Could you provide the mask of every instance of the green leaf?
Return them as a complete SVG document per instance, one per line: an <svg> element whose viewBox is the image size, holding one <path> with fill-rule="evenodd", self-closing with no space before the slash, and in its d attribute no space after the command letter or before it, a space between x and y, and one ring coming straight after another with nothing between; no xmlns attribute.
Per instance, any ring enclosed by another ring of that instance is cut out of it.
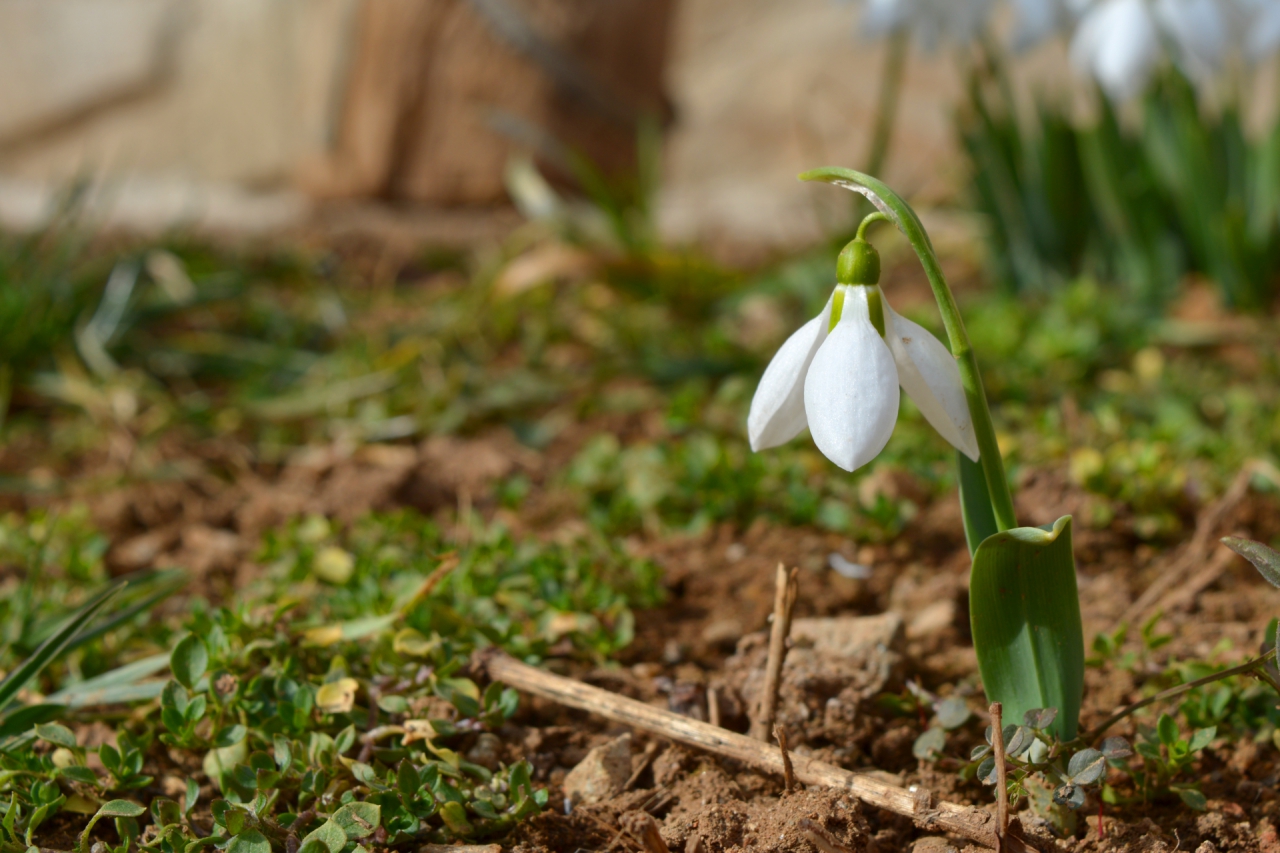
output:
<svg viewBox="0 0 1280 853"><path fill-rule="evenodd" d="M1185 805L1197 811L1207 811L1207 800L1204 794L1199 790L1192 788L1178 788L1175 789Z"/></svg>
<svg viewBox="0 0 1280 853"><path fill-rule="evenodd" d="M1280 587L1280 553L1258 541L1235 537L1224 537L1220 541L1229 548L1253 564L1266 580L1274 586Z"/></svg>
<svg viewBox="0 0 1280 853"><path fill-rule="evenodd" d="M1209 745L1216 736L1216 726L1196 730L1191 739L1189 746L1189 752L1194 753L1199 751Z"/></svg>
<svg viewBox="0 0 1280 853"><path fill-rule="evenodd" d="M3 716L0 726L0 739L24 734L36 724L56 719L62 716L66 710L66 706L59 704L37 704L18 708Z"/></svg>
<svg viewBox="0 0 1280 853"><path fill-rule="evenodd" d="M1160 741L1167 747L1172 746L1178 742L1178 730L1176 722L1169 714L1161 714L1157 723L1157 730Z"/></svg>
<svg viewBox="0 0 1280 853"><path fill-rule="evenodd" d="M170 658L170 667L175 679L189 690L194 690L196 684L207 669L209 659L208 650L202 639L193 634L189 634L180 641L174 649Z"/></svg>
<svg viewBox="0 0 1280 853"><path fill-rule="evenodd" d="M234 836L226 848L226 853L271 853L271 844L258 830L250 829Z"/></svg>
<svg viewBox="0 0 1280 853"><path fill-rule="evenodd" d="M58 746L73 749L77 746L74 734L66 727L57 723L49 723L47 724L38 724L34 727L36 736L40 739Z"/></svg>
<svg viewBox="0 0 1280 853"><path fill-rule="evenodd" d="M319 841L332 853L337 853L345 847L348 837L343 827L331 818L302 839L302 846L305 847L308 841Z"/></svg>
<svg viewBox="0 0 1280 853"><path fill-rule="evenodd" d="M912 755L920 760L935 760L942 752L946 744L946 735L942 728L934 727L928 729L915 739L912 748Z"/></svg>
<svg viewBox="0 0 1280 853"><path fill-rule="evenodd" d="M962 452L957 450L959 477L959 491L964 529L971 556L975 553L979 545L999 530L997 525L983 468L979 462L975 462Z"/></svg>
<svg viewBox="0 0 1280 853"><path fill-rule="evenodd" d="M353 840L366 837L376 829L381 819L381 810L377 804L357 801L345 805L340 808L332 815L331 820L341 826L345 832L347 838Z"/></svg>
<svg viewBox="0 0 1280 853"><path fill-rule="evenodd" d="M990 700L1002 702L1008 717L1024 716L1032 709L1056 708L1059 712L1050 727L1065 741L1075 737L1083 692L1084 644L1072 548L1070 516L1062 517L1050 527L1013 529L995 534L982 542L973 558L970 588L970 613L974 645L986 694Z"/></svg>
<svg viewBox="0 0 1280 853"><path fill-rule="evenodd" d="M1106 757L1101 751L1089 748L1076 753L1072 756L1068 765L1068 774L1073 784L1078 785L1090 785L1100 780L1106 771Z"/></svg>
<svg viewBox="0 0 1280 853"><path fill-rule="evenodd" d="M9 674L0 684L0 711L9 704L13 697L64 651L80 630L93 620L112 598L125 588L126 582L122 581L109 587L87 602L54 634L44 641L20 667Z"/></svg>
<svg viewBox="0 0 1280 853"><path fill-rule="evenodd" d="M106 802L99 809L95 817L127 818L138 817L144 814L146 810L143 806L128 800L118 799Z"/></svg>
<svg viewBox="0 0 1280 853"><path fill-rule="evenodd" d="M936 711L939 725L944 729L951 730L964 725L970 717L971 713L966 702L962 697L949 697L938 704Z"/></svg>

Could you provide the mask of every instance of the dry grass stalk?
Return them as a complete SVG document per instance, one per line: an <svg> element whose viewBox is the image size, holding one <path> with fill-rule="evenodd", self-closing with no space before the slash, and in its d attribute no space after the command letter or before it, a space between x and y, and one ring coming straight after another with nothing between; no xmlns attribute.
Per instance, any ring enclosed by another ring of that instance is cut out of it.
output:
<svg viewBox="0 0 1280 853"><path fill-rule="evenodd" d="M786 653L786 645L790 630L792 614L798 593L798 569L793 568L788 572L783 564L779 563L776 572L775 602L763 691L757 711L752 722L751 735L761 741L768 741L775 725L782 668Z"/></svg>
<svg viewBox="0 0 1280 853"><path fill-rule="evenodd" d="M755 739L566 678L560 677L521 663L507 654L491 649L480 653L476 667L486 670L490 678L521 691L679 742L769 773L784 773L783 759L777 750ZM996 821L988 811L934 799L929 791L916 785L906 789L802 755L792 755L793 772L798 783L842 790L865 803L912 819L918 827L932 831L950 833L994 849L997 842ZM1002 848L1009 853L1036 850L1013 821Z"/></svg>

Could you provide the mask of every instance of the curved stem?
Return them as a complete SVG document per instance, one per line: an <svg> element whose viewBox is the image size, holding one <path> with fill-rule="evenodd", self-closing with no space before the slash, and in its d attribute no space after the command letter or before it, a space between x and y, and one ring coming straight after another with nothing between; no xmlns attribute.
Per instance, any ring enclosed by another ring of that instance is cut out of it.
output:
<svg viewBox="0 0 1280 853"><path fill-rule="evenodd" d="M1253 672L1264 678L1275 687L1276 683L1263 668L1268 659L1275 656L1276 652L1274 649L1261 656L1234 667L1165 690L1131 705L1109 717L1084 736L1084 740L1093 740L1115 724L1139 710L1152 704L1172 698L1196 688L1230 677Z"/></svg>
<svg viewBox="0 0 1280 853"><path fill-rule="evenodd" d="M880 180L847 168L826 167L802 173L798 178L805 181L818 180L844 187L866 196L879 210L881 215L894 222L907 238L919 257L934 294L947 334L951 351L958 364L980 452L980 459L999 531L1012 529L1018 526L986 396L976 358L952 292L947 284L929 238L918 217L909 205Z"/></svg>
<svg viewBox="0 0 1280 853"><path fill-rule="evenodd" d="M865 234L868 227L875 222L886 221L892 221L890 217L878 210L867 215L860 224L857 230L855 239L860 240L865 240Z"/></svg>

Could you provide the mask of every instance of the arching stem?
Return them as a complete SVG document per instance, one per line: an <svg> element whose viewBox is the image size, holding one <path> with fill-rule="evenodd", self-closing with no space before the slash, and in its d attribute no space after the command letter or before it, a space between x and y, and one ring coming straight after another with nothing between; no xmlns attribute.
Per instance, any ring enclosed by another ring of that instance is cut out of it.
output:
<svg viewBox="0 0 1280 853"><path fill-rule="evenodd" d="M867 225L882 218L894 222L907 238L920 260L932 289L948 338L950 349L958 364L980 453L980 460L998 530L1005 531L1018 526L988 403L976 359L953 294L946 281L928 236L915 212L904 200L878 179L851 169L825 166L799 175L803 181L823 181L855 191L867 197L877 208L859 227L859 235Z"/></svg>

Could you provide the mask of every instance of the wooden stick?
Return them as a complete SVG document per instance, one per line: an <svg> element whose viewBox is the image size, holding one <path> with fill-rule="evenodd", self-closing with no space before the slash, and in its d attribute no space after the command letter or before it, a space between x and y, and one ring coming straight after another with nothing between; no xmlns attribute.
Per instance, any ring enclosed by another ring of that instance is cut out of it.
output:
<svg viewBox="0 0 1280 853"><path fill-rule="evenodd" d="M499 650L490 649L478 654L477 668L486 671L490 678L529 694L572 707L731 759L764 772L781 774L784 769L780 752L757 740L650 705L525 665ZM928 790L918 786L903 788L802 755L791 756L797 782L842 790L869 805L911 818L922 829L951 833L992 848L996 845L996 828L993 816L984 810L936 800ZM1003 849L1011 853L1036 850L1013 823Z"/></svg>
<svg viewBox="0 0 1280 853"><path fill-rule="evenodd" d="M784 785L785 792L790 793L795 789L795 781L794 768L789 755L786 732L781 726L775 725L774 731L779 747L783 765Z"/></svg>
<svg viewBox="0 0 1280 853"><path fill-rule="evenodd" d="M776 571L775 604L766 667L764 687L758 708L751 725L751 735L759 740L768 742L775 725L782 666L786 655L786 643L789 636L792 614L798 591L798 569L793 568L789 573L780 562Z"/></svg>
<svg viewBox="0 0 1280 853"><path fill-rule="evenodd" d="M997 850L1002 850L1009 823L1006 755L1003 737L1002 712L1002 703L996 702L990 705L989 710L992 722L992 736L993 756L997 773L997 789L996 793L997 815Z"/></svg>

